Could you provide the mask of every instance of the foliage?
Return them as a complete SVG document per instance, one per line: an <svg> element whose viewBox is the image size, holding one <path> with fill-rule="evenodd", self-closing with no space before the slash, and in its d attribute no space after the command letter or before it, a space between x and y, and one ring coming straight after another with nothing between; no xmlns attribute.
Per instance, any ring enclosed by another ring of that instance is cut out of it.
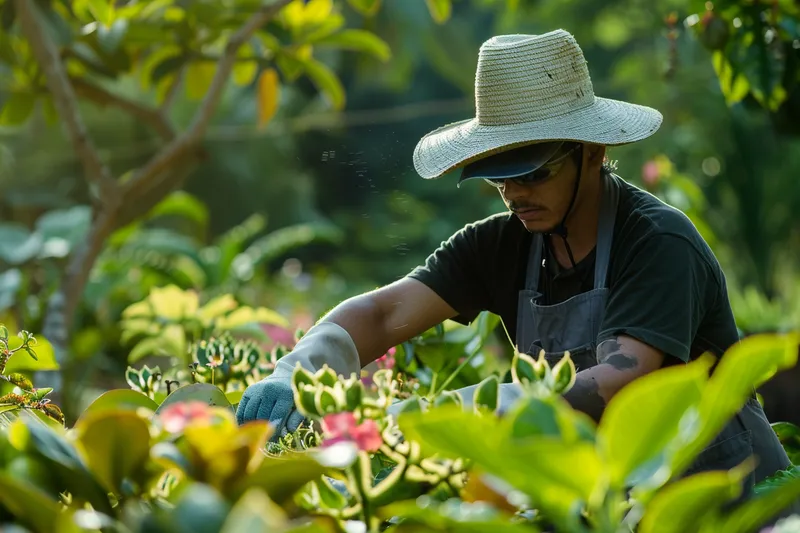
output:
<svg viewBox="0 0 800 533"><path fill-rule="evenodd" d="M750 391L778 371L797 364L797 335L762 335L750 337L726 353L710 378L708 359L659 370L625 387L612 399L599 426L560 398L573 384L576 372L568 353L552 368L545 358L516 354L511 364L511 378L523 394L509 409L498 409L500 381L495 373L482 379L469 402L450 389L432 395L409 392L398 406L402 387L396 364L376 371L369 379L341 378L325 366L313 375L298 365L291 380L296 404L307 420L298 431L268 446L272 430L265 421L236 426L231 403L216 382L182 385L162 396L152 394L155 375L147 366L138 372L137 390L112 390L95 399L71 428L44 424L27 410L6 413L0 437L0 523L14 523L36 533L68 527L75 531L125 527L130 531L227 531L246 522L261 531L340 531L360 523L368 531L406 531L421 527L434 530L475 531L488 527L502 531L536 531L553 527L567 531L619 532L633 529L645 533L671 525L669 531L716 531L749 532L800 495L800 484L794 470L779 473L758 486L755 497L731 511L724 506L740 494L742 480L754 465L748 460L727 472L704 472L687 476L682 473L748 397ZM797 427L775 426L788 451L793 452ZM232 355L230 339L219 344L226 359Z"/></svg>

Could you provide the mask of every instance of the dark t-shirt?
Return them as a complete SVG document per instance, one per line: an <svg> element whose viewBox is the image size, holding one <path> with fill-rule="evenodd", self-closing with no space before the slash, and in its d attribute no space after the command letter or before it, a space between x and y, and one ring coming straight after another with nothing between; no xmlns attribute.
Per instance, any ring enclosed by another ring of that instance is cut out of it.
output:
<svg viewBox="0 0 800 533"><path fill-rule="evenodd" d="M689 361L707 351L720 355L739 338L728 298L725 277L715 256L686 215L650 194L614 176L620 190L607 282L609 293L606 309L597 342L623 334L633 337L683 361ZM463 324L469 323L483 310L501 316L512 343L516 343L516 326L518 293L524 286L531 235L514 215L504 212L467 225L452 236L428 257L425 264L412 271L409 276L427 285L460 314L454 319ZM595 254L593 250L572 269L563 269L557 274L550 273L550 305L593 288ZM540 277L540 293L547 281L544 275ZM669 359L665 364L677 363Z"/></svg>

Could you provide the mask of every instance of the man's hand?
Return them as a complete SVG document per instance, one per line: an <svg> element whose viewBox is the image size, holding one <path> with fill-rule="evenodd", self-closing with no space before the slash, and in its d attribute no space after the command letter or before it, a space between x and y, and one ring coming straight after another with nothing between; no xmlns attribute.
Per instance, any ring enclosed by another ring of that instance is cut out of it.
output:
<svg viewBox="0 0 800 533"><path fill-rule="evenodd" d="M597 348L597 366L578 372L575 384L564 396L573 408L587 414L598 423L607 403L621 388L637 378L662 367L664 356L663 352L633 338L626 336L620 336L602 342Z"/></svg>

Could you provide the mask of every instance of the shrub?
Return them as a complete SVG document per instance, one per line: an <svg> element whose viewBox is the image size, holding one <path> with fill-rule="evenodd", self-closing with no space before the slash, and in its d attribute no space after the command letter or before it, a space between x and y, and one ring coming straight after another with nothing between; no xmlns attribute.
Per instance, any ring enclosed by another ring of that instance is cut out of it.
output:
<svg viewBox="0 0 800 533"><path fill-rule="evenodd" d="M339 378L327 367L313 374L298 367L293 376L294 399L307 420L297 432L278 439L265 421L236 426L230 385L270 358L255 345L224 334L195 342L192 358L208 361L200 378L155 391L164 378L156 368L128 369L131 390L111 390L96 398L70 429L46 414L47 398L20 377L3 376L27 402L5 402L0 440L0 523L35 532L69 531L196 532L261 531L469 531L682 532L702 531L751 532L800 495L800 471L795 467L760 484L754 499L730 512L724 506L741 492L741 480L753 466L750 460L728 471L680 475L747 398L751 390L779 370L797 364L797 335L752 336L727 352L710 378L710 358L657 371L624 388L610 403L600 424L575 411L559 396L574 383L575 370L568 353L552 369L545 360L515 353L510 374L524 394L508 411L498 414L499 375L485 376L471 399L402 372L410 366L398 359L422 340L395 349L395 362L367 377ZM4 363L35 346L34 337L22 332L13 343L6 333L2 353ZM797 457L800 429L779 422L773 426L792 457ZM479 350L463 338L481 338L479 330L449 337L469 352L459 366L466 368ZM401 397L407 400L397 417L386 410ZM443 342L442 332L428 332L425 342ZM774 527L773 533L792 527L789 520ZM442 383L456 380L450 373L437 379Z"/></svg>

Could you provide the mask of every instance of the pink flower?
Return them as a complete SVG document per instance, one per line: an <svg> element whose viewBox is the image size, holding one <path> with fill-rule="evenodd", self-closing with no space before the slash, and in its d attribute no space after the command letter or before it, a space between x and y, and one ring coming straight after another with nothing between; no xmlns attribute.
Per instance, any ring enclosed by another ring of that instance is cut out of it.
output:
<svg viewBox="0 0 800 533"><path fill-rule="evenodd" d="M394 357L396 353L396 347L393 347L388 350L386 354L377 359L376 362L380 368L388 369L392 369L395 365L395 361Z"/></svg>
<svg viewBox="0 0 800 533"><path fill-rule="evenodd" d="M212 415L207 404L203 402L195 401L177 403L169 406L160 413L159 418L165 430L170 433L180 433L190 424L197 421L207 422L211 420Z"/></svg>
<svg viewBox="0 0 800 533"><path fill-rule="evenodd" d="M360 450L373 452L378 450L383 442L379 429L375 421L370 419L364 420L361 424L357 423L355 416L352 412L342 412L328 415L323 418L322 427L325 438L322 444L325 448L341 442L354 442Z"/></svg>
<svg viewBox="0 0 800 533"><path fill-rule="evenodd" d="M642 179L645 184L650 187L654 186L658 183L660 176L660 172L659 167L657 161L651 160L645 163L642 168Z"/></svg>

